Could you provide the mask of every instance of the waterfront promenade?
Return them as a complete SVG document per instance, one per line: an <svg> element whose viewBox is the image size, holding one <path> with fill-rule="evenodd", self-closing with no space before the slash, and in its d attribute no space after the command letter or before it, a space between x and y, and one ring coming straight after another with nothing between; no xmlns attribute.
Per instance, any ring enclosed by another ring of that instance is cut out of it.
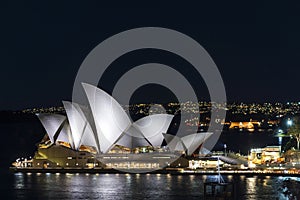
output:
<svg viewBox="0 0 300 200"><path fill-rule="evenodd" d="M39 168L21 168L11 167L9 171L16 173L20 172L23 173L80 173L103 174L123 174L130 173L130 170L126 169L126 171L122 171L122 169L118 170L114 169L86 168L45 168L47 169ZM279 170L269 169L250 170L248 169L245 170L239 169L235 170L220 170L220 173L226 175L236 175L259 176L291 176L300 177L300 169L277 169ZM219 171L215 170L206 170L200 169L194 170L179 168L168 168L166 169L161 169L145 173L148 174L156 174L189 175L217 175ZM133 173L139 173L139 170L135 169L134 168ZM143 173L143 170L140 170L140 173Z"/></svg>

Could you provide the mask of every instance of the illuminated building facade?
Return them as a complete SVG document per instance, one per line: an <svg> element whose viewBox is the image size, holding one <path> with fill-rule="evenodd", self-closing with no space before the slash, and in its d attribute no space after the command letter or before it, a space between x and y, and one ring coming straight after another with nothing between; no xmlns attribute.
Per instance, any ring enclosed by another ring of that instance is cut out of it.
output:
<svg viewBox="0 0 300 200"><path fill-rule="evenodd" d="M47 133L47 137L39 144L39 148L34 157L33 162L33 167L61 167L65 168L70 167L92 168L101 167L121 169L138 168L159 168L163 166L168 166L177 159L183 153L190 155L213 134L211 133L195 133L180 138L166 133L173 118L173 115L165 114L153 114L132 122L127 114L115 99L101 89L88 84L83 84L90 106L90 110L77 104L72 102L62 101L66 112L66 116L58 114L37 114ZM167 146L162 146L164 139L167 143Z"/></svg>
<svg viewBox="0 0 300 200"><path fill-rule="evenodd" d="M276 163L280 163L284 160L281 158L280 151L280 146L268 146L264 148L261 148L251 149L250 154L248 158L248 161L254 164L261 164Z"/></svg>

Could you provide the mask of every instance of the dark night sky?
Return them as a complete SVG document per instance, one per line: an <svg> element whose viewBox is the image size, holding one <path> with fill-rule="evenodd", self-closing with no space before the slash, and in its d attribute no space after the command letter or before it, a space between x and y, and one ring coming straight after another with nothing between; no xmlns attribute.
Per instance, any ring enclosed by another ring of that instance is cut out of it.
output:
<svg viewBox="0 0 300 200"><path fill-rule="evenodd" d="M1 35L0 39L1 63L0 84L1 91L0 110L17 109L36 107L61 105L61 100L71 100L73 82L75 78L77 70L85 57L94 47L107 38L119 32L132 28L148 26L156 26L170 28L185 33L199 42L209 53L217 65L223 77L229 101L258 102L273 101L300 101L299 82L300 64L300 5L286 5L265 3L242 5L224 3L217 5L200 4L187 6L183 5L153 5L116 7L100 4L62 3L58 5L53 5L46 3L33 4L27 3L13 3L8 1L1 3L0 9ZM140 63L145 57L149 62L152 55L142 57L141 53L136 55ZM162 57L157 60L168 63L167 57ZM130 55L126 63L130 63ZM117 66L123 67L122 63ZM153 58L157 58L154 53Z"/></svg>

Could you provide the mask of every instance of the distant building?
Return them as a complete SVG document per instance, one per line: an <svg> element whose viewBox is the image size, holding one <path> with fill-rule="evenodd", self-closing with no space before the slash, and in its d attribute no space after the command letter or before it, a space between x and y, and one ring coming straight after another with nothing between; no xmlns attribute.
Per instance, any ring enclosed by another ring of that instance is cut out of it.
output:
<svg viewBox="0 0 300 200"><path fill-rule="evenodd" d="M216 169L219 165L221 168L224 164L225 163L221 160L217 160L219 159L216 157L204 157L206 158L201 158L190 160L189 161L189 168L192 169Z"/></svg>
<svg viewBox="0 0 300 200"><path fill-rule="evenodd" d="M293 149L288 151L285 154L285 158L286 162L288 162L295 166L295 165L300 166L300 151Z"/></svg>
<svg viewBox="0 0 300 200"><path fill-rule="evenodd" d="M281 157L280 153L281 149L280 146L268 146L264 148L259 148L251 149L250 154L248 158L248 161L254 164L259 164L276 163L280 163L284 160Z"/></svg>
<svg viewBox="0 0 300 200"><path fill-rule="evenodd" d="M257 128L258 127L262 124L261 123L257 121L252 121L252 120L248 122L230 122L229 130L230 129L254 129L256 125Z"/></svg>

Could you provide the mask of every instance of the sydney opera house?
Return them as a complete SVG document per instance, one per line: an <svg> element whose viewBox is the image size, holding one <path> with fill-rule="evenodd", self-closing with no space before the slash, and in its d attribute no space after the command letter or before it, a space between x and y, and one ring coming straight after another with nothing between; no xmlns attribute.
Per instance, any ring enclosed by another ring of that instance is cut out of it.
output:
<svg viewBox="0 0 300 200"><path fill-rule="evenodd" d="M37 115L47 133L40 143L37 151L32 160L31 167L36 168L78 168L135 169L160 169L171 165L179 158L183 155L191 155L210 137L212 133L195 133L180 137L168 134L168 129L173 119L173 115L165 114L156 114L150 115L133 122L117 101L104 91L98 88L88 84L82 84L89 102L89 107L84 107L76 103L64 101L63 104L67 115L55 114L48 114L42 113Z"/></svg>

